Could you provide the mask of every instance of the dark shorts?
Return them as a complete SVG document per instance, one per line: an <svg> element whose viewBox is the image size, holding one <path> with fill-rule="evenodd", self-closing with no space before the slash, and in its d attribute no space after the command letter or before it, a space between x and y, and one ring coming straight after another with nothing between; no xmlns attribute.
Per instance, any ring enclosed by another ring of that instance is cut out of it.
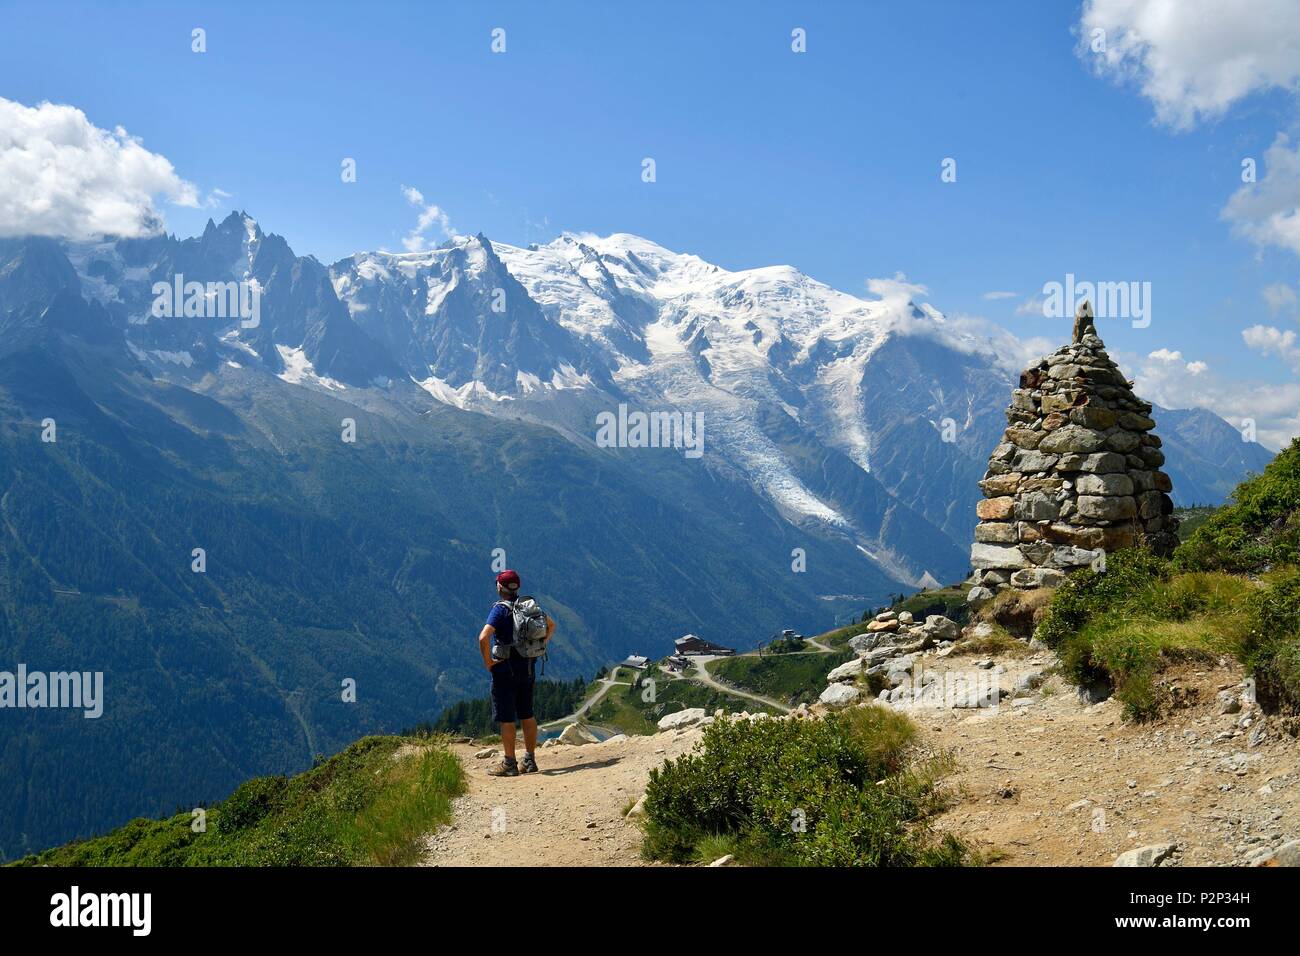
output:
<svg viewBox="0 0 1300 956"><path fill-rule="evenodd" d="M510 658L493 666L491 670L491 694L493 721L498 724L513 723L534 717L534 682L533 661L513 654Z"/></svg>

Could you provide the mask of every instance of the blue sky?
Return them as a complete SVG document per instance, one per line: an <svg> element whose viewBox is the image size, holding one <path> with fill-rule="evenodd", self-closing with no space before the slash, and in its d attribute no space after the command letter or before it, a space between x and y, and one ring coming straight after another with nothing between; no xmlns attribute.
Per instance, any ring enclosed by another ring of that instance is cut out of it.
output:
<svg viewBox="0 0 1300 956"><path fill-rule="evenodd" d="M786 262L845 291L866 295L865 280L904 273L945 313L983 317L1027 338L1063 339L1069 323L1026 313L1045 282L1066 278L1151 282L1151 323L1145 330L1115 319L1101 333L1152 397L1175 405L1201 400L1229 418L1258 417L1274 443L1300 431L1295 293L1300 285L1300 234L1291 242L1287 202L1300 188L1295 140L1297 72L1275 36L1300 33L1292 17L1239 38L1259 69L1244 87L1215 68L1224 52L1193 23L1153 26L1136 49L1117 39L1149 28L1152 0L1093 2L726 3L450 2L420 3L0 3L0 97L31 107L45 101L77 107L100 129L122 127L197 189L197 208L157 201L169 229L185 236L237 208L327 263L361 248L400 248L420 216L401 191L412 186L446 215L451 229L516 244L550 240L563 231L633 232L732 269ZM1224 217L1247 157L1255 158L1266 193L1234 218ZM1100 23L1112 38L1110 66L1079 52L1080 38ZM791 30L806 29L807 53L791 51ZM341 182L340 162L356 159L357 182ZM206 30L207 53L191 52L193 28ZM956 159L956 182L940 181L943 159ZM491 52L494 28L505 29L506 52ZM654 184L640 178L646 156L657 163Z"/></svg>

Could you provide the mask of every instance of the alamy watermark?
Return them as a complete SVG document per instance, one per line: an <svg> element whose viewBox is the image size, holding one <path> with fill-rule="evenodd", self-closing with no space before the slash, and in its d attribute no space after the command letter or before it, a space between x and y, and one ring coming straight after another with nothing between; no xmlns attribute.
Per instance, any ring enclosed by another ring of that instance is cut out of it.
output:
<svg viewBox="0 0 1300 956"><path fill-rule="evenodd" d="M1133 328L1147 328L1151 322L1151 305L1152 283L1148 281L1129 281L1107 282L1076 281L1074 273L1067 273L1064 283L1053 281L1046 282L1042 289L1043 296L1042 313L1046 318L1073 318L1085 300L1091 303L1094 317L1098 319L1114 318L1130 319Z"/></svg>
<svg viewBox="0 0 1300 956"><path fill-rule="evenodd" d="M129 928L136 937L149 936L151 931L152 896L150 892L83 892L78 885L72 885L69 891L54 894L50 899L51 910L49 920L51 926L57 928Z"/></svg>
<svg viewBox="0 0 1300 956"><path fill-rule="evenodd" d="M256 328L260 323L260 306L261 286L255 279L204 283L194 281L186 282L183 274L177 273L170 283L163 281L155 282L152 287L154 298L150 314L156 318L186 318L240 319L241 328Z"/></svg>
<svg viewBox="0 0 1300 956"><path fill-rule="evenodd" d="M626 404L619 404L617 414L607 410L596 415L597 430L595 440L598 448L683 448L686 459L700 458L703 453L703 440L704 417L702 412L686 413L679 411L629 411Z"/></svg>
<svg viewBox="0 0 1300 956"><path fill-rule="evenodd" d="M53 672L29 671L25 664L18 664L16 672L0 671L0 708L27 709L55 708L82 709L84 718L93 719L100 717L103 711L103 672Z"/></svg>

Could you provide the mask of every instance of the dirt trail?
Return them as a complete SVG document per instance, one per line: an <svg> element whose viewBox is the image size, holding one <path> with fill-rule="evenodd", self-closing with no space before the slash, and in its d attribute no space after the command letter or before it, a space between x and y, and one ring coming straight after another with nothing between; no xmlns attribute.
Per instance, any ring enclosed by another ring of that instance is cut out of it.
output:
<svg viewBox="0 0 1300 956"><path fill-rule="evenodd" d="M1179 687L1184 706L1166 719L1143 725L1123 721L1117 700L1088 705L1056 677L1024 702L1005 701L992 710L906 709L921 728L923 746L953 754L957 770L944 780L957 799L938 819L938 826L1000 855L998 865L1061 866L1109 866L1123 851L1152 843L1179 843L1175 865L1231 865L1300 836L1300 745L1277 718L1264 718L1265 737L1251 746L1252 727L1240 727L1241 714L1219 714L1218 691L1236 687L1242 676L1234 663L1181 667L1165 676ZM494 779L483 773L492 761L475 759L473 746L455 746L470 775L469 793L457 802L454 824L429 838L424 865L639 865L640 831L621 814L643 792L650 769L689 750L700 737L700 728L577 747L559 746L539 750L542 774ZM1022 673L1051 666L1052 656L1045 653L1035 658L997 658L1001 685L1009 688ZM972 671L978 658L953 657L943 660L925 658L926 668Z"/></svg>
<svg viewBox="0 0 1300 956"><path fill-rule="evenodd" d="M644 865L639 856L640 831L622 815L627 806L642 795L650 769L689 750L701 736L698 727L684 731L610 740L599 744L540 748L536 757L542 772L510 778L489 777L485 771L496 759L476 759L473 745L453 745L467 770L469 791L456 801L454 822L428 838L422 866L573 866Z"/></svg>
<svg viewBox="0 0 1300 956"><path fill-rule="evenodd" d="M789 713L792 707L774 699L738 688L733 685L718 680L707 670L707 663L723 658L702 656L694 658L694 668L690 677L719 692L729 695L744 698L770 707L781 713Z"/></svg>
<svg viewBox="0 0 1300 956"><path fill-rule="evenodd" d="M1253 853L1300 838L1300 745L1277 718L1264 717L1265 738L1252 747L1249 736L1260 724L1240 728L1241 714L1219 714L1217 692L1236 687L1243 676L1235 663L1215 667L1182 665L1164 678L1178 685L1188 705L1159 721L1142 724L1125 721L1117 699L1089 706L1056 677L1025 706L999 706L995 712L923 711L914 713L929 746L951 750L958 762L959 771L947 780L962 793L960 801L940 818L940 826L1002 854L1001 864L1027 866L1110 865L1121 852L1154 843L1179 843L1178 865L1228 865L1245 863Z"/></svg>

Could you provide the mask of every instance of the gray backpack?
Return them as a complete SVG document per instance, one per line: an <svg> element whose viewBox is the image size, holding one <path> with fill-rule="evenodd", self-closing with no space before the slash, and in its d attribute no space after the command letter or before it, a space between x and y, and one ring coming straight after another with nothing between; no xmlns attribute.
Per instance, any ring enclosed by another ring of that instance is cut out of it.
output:
<svg viewBox="0 0 1300 956"><path fill-rule="evenodd" d="M512 614L514 629L513 647L524 658L542 658L546 652L547 617L533 597L520 595L514 602L500 601L496 603L506 607Z"/></svg>

